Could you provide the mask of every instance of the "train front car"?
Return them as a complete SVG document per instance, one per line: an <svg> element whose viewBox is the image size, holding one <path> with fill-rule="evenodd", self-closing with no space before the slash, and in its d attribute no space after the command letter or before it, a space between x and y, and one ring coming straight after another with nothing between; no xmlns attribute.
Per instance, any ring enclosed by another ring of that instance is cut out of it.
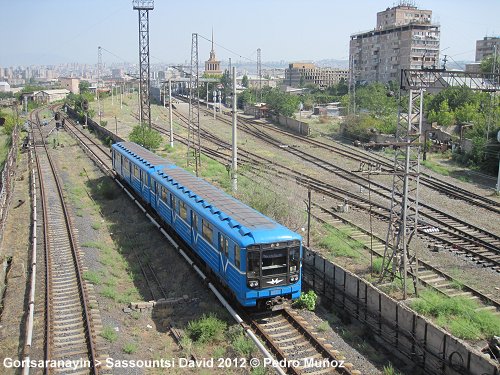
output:
<svg viewBox="0 0 500 375"><path fill-rule="evenodd" d="M246 246L246 286L245 301L247 305L255 305L261 309L267 308L276 309L282 307L284 301L296 299L300 297L301 289L301 264L302 254L301 237L288 229L280 226L278 230L272 232L280 232L276 238L276 242L254 244Z"/></svg>

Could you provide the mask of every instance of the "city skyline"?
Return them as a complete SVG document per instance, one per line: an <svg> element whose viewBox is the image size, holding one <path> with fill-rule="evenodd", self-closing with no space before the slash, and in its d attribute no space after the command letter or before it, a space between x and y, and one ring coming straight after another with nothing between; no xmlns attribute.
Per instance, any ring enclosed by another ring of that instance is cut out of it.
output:
<svg viewBox="0 0 500 375"><path fill-rule="evenodd" d="M262 61L315 61L331 59L348 60L350 35L361 31L376 28L376 13L394 5L394 1L373 1L363 0L340 6L330 2L314 0L305 3L297 1L259 0L238 3L222 0L218 2L196 2L167 4L156 0L154 10L150 12L150 38L151 64L163 62L184 62L190 60L191 35L194 31L200 34L199 51L200 61L207 60L210 49L210 34L213 26L217 59L225 63L230 57L235 61L255 61L257 48L262 48ZM101 46L111 53L105 52L102 57L105 63L125 62L134 64L138 62L138 36L137 11L132 10L132 1L109 0L104 7L99 1L74 2L22 0L3 4L4 15L4 37L0 59L0 66L50 65L77 62L95 64L97 60L97 46ZM485 36L494 36L500 34L500 29L496 16L500 10L499 1L485 0L472 6L467 0L433 2L429 0L414 2L421 9L433 10L433 21L441 26L441 55L448 54L451 66L454 61L474 61L475 42Z"/></svg>

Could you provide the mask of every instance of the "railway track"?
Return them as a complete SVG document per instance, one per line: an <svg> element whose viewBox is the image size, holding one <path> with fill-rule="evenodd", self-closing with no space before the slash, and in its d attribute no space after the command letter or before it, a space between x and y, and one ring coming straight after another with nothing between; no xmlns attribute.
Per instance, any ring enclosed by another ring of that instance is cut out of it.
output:
<svg viewBox="0 0 500 375"><path fill-rule="evenodd" d="M434 207L420 202L419 207L419 213L421 220L419 225L420 235L426 237L432 244L441 244L451 251L469 258L485 267L489 267L500 273L500 236L489 232L455 217ZM310 187L317 191L341 201L348 200L352 206L365 211L372 205L376 206L378 210L377 217L387 221L389 217L388 204L371 201L362 196L340 188L332 184L296 171L293 169L269 159L261 157L240 147L238 156L246 163L253 163L270 168L277 168L281 174L294 178L303 186ZM391 202L391 191L388 187L355 173L323 160L297 148L289 147L283 148L279 141L260 132L256 132L245 126L250 134L265 142L292 154L344 179L371 191L381 199ZM200 129L202 139L214 143L218 147L217 151L231 149L231 144L203 129ZM177 116L187 128L188 119L177 111ZM155 125L158 131L167 134L165 130Z"/></svg>
<svg viewBox="0 0 500 375"><path fill-rule="evenodd" d="M80 254L73 226L58 177L46 143L46 135L40 124L37 111L32 118L32 133L36 165L38 173L43 212L45 257L45 292L46 296L45 311L45 359L53 361L70 361L74 364L73 368L57 368L54 372L69 374L98 374L95 328L97 324L93 321L91 312L89 292L83 279L83 268L81 264Z"/></svg>
<svg viewBox="0 0 500 375"><path fill-rule="evenodd" d="M333 346L325 342L324 338L319 337L319 333L296 312L288 308L275 312L250 316L250 323L253 330L270 347L277 358L289 374L333 374L358 375L362 372L353 369L353 364L346 362L340 352L336 351Z"/></svg>
<svg viewBox="0 0 500 375"><path fill-rule="evenodd" d="M344 357L322 338L318 338L318 333L311 327L295 312L288 310L284 310L267 316L247 316L247 321L253 331L263 339L272 352L278 355L278 361L284 360L283 372L290 374L343 374L360 375L359 371L353 369L353 364L345 362ZM93 139L69 120L66 124L66 128L80 143L83 149L99 164L103 164L102 168L104 172L109 173L111 166L111 156L105 151L106 147ZM150 264L145 264L137 258L140 266L153 299L164 298L165 293L157 276ZM294 340L283 338L282 332L288 332L288 336ZM188 143L183 137L177 136L177 141ZM101 160L100 154L106 155ZM102 152L98 152L96 148L100 148Z"/></svg>
<svg viewBox="0 0 500 375"><path fill-rule="evenodd" d="M478 299L485 304L485 309L500 310L500 303L484 293L466 285L460 285L459 289L452 286L460 284L454 278L428 263L421 260L419 262L418 277L421 284L432 288L449 297L462 296L474 299ZM338 225L347 225L357 231L356 240L368 240L370 233L359 226L349 221L330 208L317 204L313 204L317 211L313 213L317 220L338 227ZM313 186L318 191L328 195L340 201L345 198L345 192L340 189L336 192L329 186L323 184L319 181L308 180L296 174L292 177L301 180L304 186ZM383 220L388 220L388 209L381 205L377 205L367 200L366 202L350 202L351 205L358 205L360 209L367 210L372 204L372 214ZM279 174L284 173L277 168L273 168L270 161L260 160L243 151L241 155L245 164L250 165L266 163L266 170ZM230 161L230 157L221 154L219 149L211 149L203 144L202 149L204 154L224 164ZM103 148L104 146L90 137L78 127L72 126L73 130L84 138L83 142L91 147ZM202 129L203 138L216 144L218 148L227 148L229 144ZM383 256L385 245L385 240L377 236L373 236L374 243L373 250L376 256ZM187 139L177 135L175 137L177 141L187 145ZM155 128L166 135L168 132L159 127ZM103 152L110 163L110 154ZM431 237L438 243L440 237ZM184 118L186 125L188 120ZM112 168L108 164L107 169ZM430 232L427 236L433 236ZM146 268L142 271L147 273Z"/></svg>

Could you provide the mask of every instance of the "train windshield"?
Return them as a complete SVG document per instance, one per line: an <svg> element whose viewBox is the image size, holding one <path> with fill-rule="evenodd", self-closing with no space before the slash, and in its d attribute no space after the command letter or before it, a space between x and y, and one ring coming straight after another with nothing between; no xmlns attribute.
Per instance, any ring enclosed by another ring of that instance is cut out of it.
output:
<svg viewBox="0 0 500 375"><path fill-rule="evenodd" d="M283 274L287 272L287 249L277 249L279 250L262 251L262 276L267 276L272 275Z"/></svg>
<svg viewBox="0 0 500 375"><path fill-rule="evenodd" d="M260 255L259 251L249 251L247 256L248 262L247 261L248 267L247 265L248 272L248 276L253 277L258 277L260 272L259 273L260 263Z"/></svg>
<svg viewBox="0 0 500 375"><path fill-rule="evenodd" d="M290 270L289 268L290 273L297 272L300 268L300 247L292 247L291 249L290 247L289 260L289 264Z"/></svg>

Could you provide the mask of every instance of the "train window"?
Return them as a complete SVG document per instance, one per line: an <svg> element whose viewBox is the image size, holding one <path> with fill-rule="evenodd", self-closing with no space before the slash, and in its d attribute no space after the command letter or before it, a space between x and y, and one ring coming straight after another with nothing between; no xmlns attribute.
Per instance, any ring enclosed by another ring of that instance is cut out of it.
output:
<svg viewBox="0 0 500 375"><path fill-rule="evenodd" d="M145 186L149 186L148 181L148 175L146 171L142 171L141 169L141 178L142 182Z"/></svg>
<svg viewBox="0 0 500 375"><path fill-rule="evenodd" d="M240 268L241 260L240 247L237 245L234 246L234 251L235 265L239 270Z"/></svg>
<svg viewBox="0 0 500 375"><path fill-rule="evenodd" d="M138 180L140 178L139 169L135 164L133 167L133 172L134 178L135 176Z"/></svg>
<svg viewBox="0 0 500 375"><path fill-rule="evenodd" d="M298 247L293 247L295 248L290 248L289 253L289 271L292 272L296 272L299 270L300 264L300 248Z"/></svg>
<svg viewBox="0 0 500 375"><path fill-rule="evenodd" d="M219 233L219 248L222 253L227 257L228 257L228 240L226 237Z"/></svg>
<svg viewBox="0 0 500 375"><path fill-rule="evenodd" d="M249 251L247 255L247 273L249 277L259 277L260 273L260 255L259 251Z"/></svg>
<svg viewBox="0 0 500 375"><path fill-rule="evenodd" d="M161 200L165 202L167 202L167 192L165 188L163 187L161 187Z"/></svg>
<svg viewBox="0 0 500 375"><path fill-rule="evenodd" d="M129 161L126 157L125 159L124 166L126 171L129 172Z"/></svg>
<svg viewBox="0 0 500 375"><path fill-rule="evenodd" d="M180 201L179 206L179 211L181 218L182 218L187 221L187 207L185 203L186 202Z"/></svg>
<svg viewBox="0 0 500 375"><path fill-rule="evenodd" d="M212 243L213 237L213 230L211 227L210 223L209 223L205 220L202 219L202 233L204 238L211 243Z"/></svg>
<svg viewBox="0 0 500 375"><path fill-rule="evenodd" d="M171 207L173 211L176 211L176 199L174 195L172 193L171 198Z"/></svg>
<svg viewBox="0 0 500 375"><path fill-rule="evenodd" d="M278 250L266 251L262 253L262 270L263 276L266 276L282 274L287 272L287 249L280 249Z"/></svg>

